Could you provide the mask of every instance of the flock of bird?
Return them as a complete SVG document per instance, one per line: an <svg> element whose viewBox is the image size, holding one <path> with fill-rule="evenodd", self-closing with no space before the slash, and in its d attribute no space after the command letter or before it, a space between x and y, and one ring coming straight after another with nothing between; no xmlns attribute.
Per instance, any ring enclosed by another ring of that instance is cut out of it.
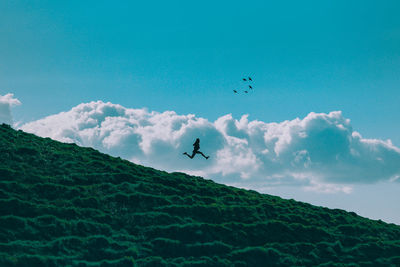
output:
<svg viewBox="0 0 400 267"><path fill-rule="evenodd" d="M242 81L245 82L251 82L253 81L251 77L247 77L249 78L242 78ZM252 85L249 84L247 85L250 90L254 90L253 89ZM243 90L243 92L247 94L249 92L247 88L246 90ZM233 91L235 94L238 93L238 90L233 90Z"/></svg>

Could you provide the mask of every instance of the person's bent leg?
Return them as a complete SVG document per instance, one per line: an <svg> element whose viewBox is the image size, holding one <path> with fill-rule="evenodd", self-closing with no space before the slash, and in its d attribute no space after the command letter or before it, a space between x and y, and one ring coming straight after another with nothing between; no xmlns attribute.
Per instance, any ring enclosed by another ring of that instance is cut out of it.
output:
<svg viewBox="0 0 400 267"><path fill-rule="evenodd" d="M187 152L182 153L192 159L193 157L194 156L190 156Z"/></svg>
<svg viewBox="0 0 400 267"><path fill-rule="evenodd" d="M204 155L202 152L198 151L197 153L201 154L204 158L208 159L209 157Z"/></svg>

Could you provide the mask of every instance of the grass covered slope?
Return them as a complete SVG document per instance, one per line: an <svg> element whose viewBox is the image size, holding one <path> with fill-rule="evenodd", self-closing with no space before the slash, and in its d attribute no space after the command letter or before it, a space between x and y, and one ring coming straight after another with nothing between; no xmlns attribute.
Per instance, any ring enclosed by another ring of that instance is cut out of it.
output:
<svg viewBox="0 0 400 267"><path fill-rule="evenodd" d="M57 266L61 265L88 266L164 266L169 265L214 266L280 266L311 265L341 263L347 265L353 263L373 266L382 265L400 265L400 226L371 220L340 210L334 210L218 184L208 180L179 173L168 173L141 166L103 154L93 149L59 142L14 130L6 125L0 125L0 266Z"/></svg>

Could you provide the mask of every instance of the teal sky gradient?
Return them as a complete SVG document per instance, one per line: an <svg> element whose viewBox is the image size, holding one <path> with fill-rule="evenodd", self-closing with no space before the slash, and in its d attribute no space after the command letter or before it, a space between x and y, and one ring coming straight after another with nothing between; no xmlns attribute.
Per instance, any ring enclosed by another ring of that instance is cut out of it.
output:
<svg viewBox="0 0 400 267"><path fill-rule="evenodd" d="M96 100L108 101L132 108L146 107L157 111L173 110L180 114L192 113L212 121L230 112L237 120L244 114L250 114L249 119L268 122L288 120L305 116L310 112L328 112L340 109L346 118L350 119L355 130L367 138L391 139L396 146L400 145L400 1L331 1L79 1L0 1L0 94L13 93L23 104L13 109L14 120L24 123L66 110L81 103ZM249 75L253 77L254 93L234 95L232 91L244 88L241 78ZM359 199L367 199L366 195L359 195ZM400 216L393 220L400 222Z"/></svg>
<svg viewBox="0 0 400 267"><path fill-rule="evenodd" d="M3 94L10 90L24 105L15 110L16 120L27 121L67 109L79 103L99 99L133 107L146 107L157 111L174 110L182 114L192 113L212 120L224 114L231 113L236 117L248 112L251 118L266 121L279 121L305 115L311 111L320 112L340 110L350 119L357 130L367 137L391 138L395 144L400 145L400 89L400 15L400 2L393 1L283 1L278 4L264 1L206 1L198 2L178 1L141 1L114 3L107 1L3 1L0 5L0 87ZM254 75L255 92L251 95L232 95L232 89L241 88L240 78L247 74Z"/></svg>

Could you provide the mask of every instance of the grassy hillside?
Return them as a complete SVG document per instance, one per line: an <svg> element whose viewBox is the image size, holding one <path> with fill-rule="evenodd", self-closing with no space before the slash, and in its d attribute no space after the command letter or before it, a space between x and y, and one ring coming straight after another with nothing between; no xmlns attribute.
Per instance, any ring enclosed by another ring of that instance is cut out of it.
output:
<svg viewBox="0 0 400 267"><path fill-rule="evenodd" d="M11 129L8 125L0 125L0 266L175 266L273 266L350 265L354 263L366 266L400 266L400 226L367 219L341 210L318 207L304 203L226 186L198 177L189 176L182 173L168 173L141 166L103 154L91 148L83 148L73 144L66 144Z"/></svg>

